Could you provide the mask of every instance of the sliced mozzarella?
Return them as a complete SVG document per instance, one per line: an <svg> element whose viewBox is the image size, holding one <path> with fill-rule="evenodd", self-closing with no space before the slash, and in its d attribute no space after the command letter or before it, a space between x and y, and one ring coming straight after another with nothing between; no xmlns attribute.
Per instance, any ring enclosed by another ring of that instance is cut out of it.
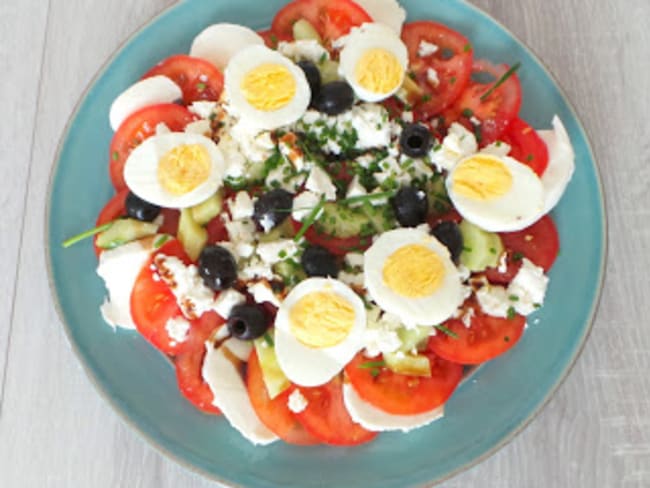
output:
<svg viewBox="0 0 650 488"><path fill-rule="evenodd" d="M108 295L100 310L105 321L114 328L119 327L127 329L136 329L131 315L130 298L136 280L143 267L148 261L151 254L153 240L151 238L126 244L115 249L103 251L100 256L97 273L104 280Z"/></svg>
<svg viewBox="0 0 650 488"><path fill-rule="evenodd" d="M541 178L545 193L544 206L544 214L548 213L557 205L574 173L575 169L575 153L567 132L562 122L556 115L552 122L553 126L553 130L547 130L537 132L547 145L549 152L549 164Z"/></svg>
<svg viewBox="0 0 650 488"><path fill-rule="evenodd" d="M208 27L201 32L194 40L189 54L194 57L198 57L209 61L219 69L224 70L229 61L235 54L244 49L253 45L263 45L264 41L257 33L249 28L240 25L224 23L220 23Z"/></svg>
<svg viewBox="0 0 650 488"><path fill-rule="evenodd" d="M350 384L344 384L343 388L344 400L345 405L353 421L359 424L366 429L373 431L398 431L406 432L429 424L443 417L444 413L444 405L438 408L426 413L414 415L396 415L387 413L368 403L362 399Z"/></svg>
<svg viewBox="0 0 650 488"><path fill-rule="evenodd" d="M184 97L179 86L170 79L164 76L160 75L144 79L134 84L118 96L113 103L111 107L109 117L111 127L115 132L125 119L137 111L148 106L165 103L172 103Z"/></svg>
<svg viewBox="0 0 650 488"><path fill-rule="evenodd" d="M202 376L208 385L214 397L213 405L220 409L229 423L247 439L256 445L267 445L278 439L258 418L251 404L246 386L241 376L238 368L228 356L231 352L229 347L233 347L232 339L227 341L216 350L211 342L206 342L206 354L202 368Z"/></svg>
<svg viewBox="0 0 650 488"><path fill-rule="evenodd" d="M406 19L406 10L400 6L397 0L356 0L356 3L366 11L375 22L381 23L391 28L397 35L401 35L402 27Z"/></svg>

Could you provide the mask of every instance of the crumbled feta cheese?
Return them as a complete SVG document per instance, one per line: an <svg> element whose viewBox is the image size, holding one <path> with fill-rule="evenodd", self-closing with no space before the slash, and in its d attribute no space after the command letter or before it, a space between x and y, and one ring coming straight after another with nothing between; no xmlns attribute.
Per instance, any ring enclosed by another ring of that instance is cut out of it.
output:
<svg viewBox="0 0 650 488"><path fill-rule="evenodd" d="M266 161L272 154L275 148L275 144L269 131L264 131L260 132L259 129L252 128L239 122L229 129L229 134L236 142L240 153L249 161L253 163L260 163Z"/></svg>
<svg viewBox="0 0 650 488"><path fill-rule="evenodd" d="M365 281L363 272L355 273L351 273L344 271L340 271L337 278L341 281L349 286L354 286L362 288L365 286Z"/></svg>
<svg viewBox="0 0 650 488"><path fill-rule="evenodd" d="M525 316L534 312L542 305L544 301L549 279L544 273L543 268L537 266L524 257L520 270L508 287L509 296L518 298L514 303L515 310L520 314Z"/></svg>
<svg viewBox="0 0 650 488"><path fill-rule="evenodd" d="M513 302L509 300L509 294L505 287L491 285L486 282L480 289L475 292L476 297L482 309L486 314L497 317L507 317L509 308L513 306Z"/></svg>
<svg viewBox="0 0 650 488"><path fill-rule="evenodd" d="M509 154L511 150L511 146L504 142L498 141L484 147L481 151L481 153L495 156L500 157L504 157Z"/></svg>
<svg viewBox="0 0 650 488"><path fill-rule="evenodd" d="M311 214L314 209L320 204L320 197L315 193L309 191L305 191L296 196L293 201L292 214L292 218L300 223ZM321 215L322 211L321 212L317 217Z"/></svg>
<svg viewBox="0 0 650 488"><path fill-rule="evenodd" d="M212 309L218 313L222 318L227 319L230 315L233 308L238 305L245 303L246 299L244 295L233 289L228 289L221 292L220 293L214 302Z"/></svg>
<svg viewBox="0 0 650 488"><path fill-rule="evenodd" d="M349 253L345 255L344 260L347 265L354 268L357 267L364 267L364 255L360 253Z"/></svg>
<svg viewBox="0 0 650 488"><path fill-rule="evenodd" d="M389 353L397 351L402 345L397 331L402 325L400 318L392 313L383 313L380 318L375 310L380 310L375 308L367 313L367 327L364 333L364 339L365 355L368 357L375 357L383 353Z"/></svg>
<svg viewBox="0 0 650 488"><path fill-rule="evenodd" d="M265 186L272 188L280 188L292 193L296 192L304 184L307 177L306 173L301 173L295 174L295 170L291 164L285 161L284 163L273 169L269 173L265 181Z"/></svg>
<svg viewBox="0 0 650 488"><path fill-rule="evenodd" d="M467 329L471 327L472 318L474 317L475 313L474 309L470 306L465 313L463 315L461 320L464 325Z"/></svg>
<svg viewBox="0 0 650 488"><path fill-rule="evenodd" d="M308 405L308 401L302 394L298 388L289 395L287 404L289 409L294 413L298 414L305 410Z"/></svg>
<svg viewBox="0 0 650 488"><path fill-rule="evenodd" d="M508 267L507 258L507 253L503 252L499 258L497 270L499 273L506 273Z"/></svg>
<svg viewBox="0 0 650 488"><path fill-rule="evenodd" d="M472 125L476 127L481 125L481 121L476 117L475 116L471 116L470 119L470 123L471 121Z"/></svg>
<svg viewBox="0 0 650 488"><path fill-rule="evenodd" d="M326 200L331 201L336 200L336 187L327 173L321 168L314 165L305 184L306 189L318 195L324 195Z"/></svg>
<svg viewBox="0 0 650 488"><path fill-rule="evenodd" d="M439 46L433 43L431 43L423 39L418 46L418 57L426 57L435 54L439 50Z"/></svg>
<svg viewBox="0 0 650 488"><path fill-rule="evenodd" d="M303 60L307 60L313 62L314 64L318 64L322 61L330 58L329 53L318 41L311 39L307 40L297 40L293 42L287 42L281 41L278 45L277 49L280 53L296 62Z"/></svg>
<svg viewBox="0 0 650 488"><path fill-rule="evenodd" d="M256 228L254 223L249 220L241 220L237 221L229 221L225 223L225 226L231 241L235 243L241 242L248 243L252 242L255 238L255 234Z"/></svg>
<svg viewBox="0 0 650 488"><path fill-rule="evenodd" d="M378 197L370 200L370 204L374 207L383 206L387 204L388 204L388 197ZM370 193L371 195L375 194L384 193L382 189L381 188L377 188Z"/></svg>
<svg viewBox="0 0 650 488"><path fill-rule="evenodd" d="M190 324L187 320L182 317L173 317L168 320L165 326L165 328L170 338L176 343L181 343L185 342L188 336L190 329Z"/></svg>
<svg viewBox="0 0 650 488"><path fill-rule="evenodd" d="M355 175L348 187L346 194L346 198L356 197L363 196L367 195L367 191L363 185L361 185L360 180L358 175Z"/></svg>
<svg viewBox="0 0 650 488"><path fill-rule="evenodd" d="M429 234L431 231L431 226L427 223L426 222L417 226L416 229L427 234Z"/></svg>
<svg viewBox="0 0 650 488"><path fill-rule="evenodd" d="M250 295L252 295L256 303L261 304L267 302L277 307L281 306L280 305L280 301L274 293L271 287L267 281L261 281L251 284L249 284L247 288Z"/></svg>
<svg viewBox="0 0 650 488"><path fill-rule="evenodd" d="M356 131L358 139L356 145L356 149L363 150L378 147L384 147L390 144L392 124L390 123L387 110L382 106L378 104L363 104L354 107L350 112L350 121L353 128Z"/></svg>
<svg viewBox="0 0 650 488"><path fill-rule="evenodd" d="M215 110L217 106L217 102L205 101L194 101L188 108L188 110L202 119L209 119L212 114Z"/></svg>
<svg viewBox="0 0 650 488"><path fill-rule="evenodd" d="M256 280L262 279L273 280L276 276L272 269L272 265L263 262L260 258L255 257L250 260L250 262L240 270L240 277L245 280Z"/></svg>
<svg viewBox="0 0 650 488"><path fill-rule="evenodd" d="M254 212L254 202L248 193L244 191L239 191L236 195L234 199L230 200L229 204L230 214L233 220L236 221L247 219L252 217Z"/></svg>
<svg viewBox="0 0 650 488"><path fill-rule="evenodd" d="M246 157L240 152L239 145L232 137L229 133L224 133L221 137L218 146L223 155L226 165L224 176L232 178L240 178L245 177L246 173L247 161Z"/></svg>
<svg viewBox="0 0 650 488"><path fill-rule="evenodd" d="M298 251L298 247L296 243L293 239L283 239L270 242L259 243L256 250L257 255L258 255L263 263L272 265L296 255Z"/></svg>
<svg viewBox="0 0 650 488"><path fill-rule="evenodd" d="M434 88L439 86L440 82L439 77L437 71L433 68L428 68L427 71L427 82Z"/></svg>
<svg viewBox="0 0 650 488"><path fill-rule="evenodd" d="M203 135L209 135L211 132L211 126L209 120L199 120L191 122L185 127L184 132L187 133Z"/></svg>
<svg viewBox="0 0 650 488"><path fill-rule="evenodd" d="M461 282L465 282L469 279L471 275L471 271L465 266L461 264L458 267L458 271Z"/></svg>
<svg viewBox="0 0 650 488"><path fill-rule="evenodd" d="M457 123L453 123L450 128L448 134L444 139L442 143L432 154L432 159L440 171L445 170L450 170L462 159L476 153L478 149L478 145L475 136L463 126Z"/></svg>
<svg viewBox="0 0 650 488"><path fill-rule="evenodd" d="M282 156L292 164L297 171L302 171L306 165L305 158L302 150L297 144L297 137L294 133L290 132L280 138L278 146Z"/></svg>
<svg viewBox="0 0 650 488"><path fill-rule="evenodd" d="M406 111L402 113L401 118L404 122L411 123L414 121L414 113L411 111Z"/></svg>

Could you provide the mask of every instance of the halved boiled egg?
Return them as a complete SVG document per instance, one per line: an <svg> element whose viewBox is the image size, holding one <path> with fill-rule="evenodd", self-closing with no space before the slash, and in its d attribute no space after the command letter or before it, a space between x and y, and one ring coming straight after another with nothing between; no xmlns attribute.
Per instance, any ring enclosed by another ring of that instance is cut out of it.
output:
<svg viewBox="0 0 650 488"><path fill-rule="evenodd" d="M398 229L382 234L365 253L365 285L371 298L384 310L400 317L407 326L421 325L427 326L440 324L454 313L463 300L460 277L457 269L451 259L447 248L434 237L421 230L415 229Z"/></svg>
<svg viewBox="0 0 650 488"><path fill-rule="evenodd" d="M532 224L543 215L544 203L544 191L541 180L530 167L512 158L480 153L468 157L459 162L450 172L447 179L447 187L449 195L457 210L462 216L482 229L492 232L508 232L522 229Z"/></svg>
<svg viewBox="0 0 650 488"><path fill-rule="evenodd" d="M256 45L264 45L264 41L261 36L251 29L247 27L239 25L226 23L218 23L210 26L203 30L193 41L190 52L191 56L201 58L207 60L221 70L225 69L231 58L240 51L248 47Z"/></svg>
<svg viewBox="0 0 650 488"><path fill-rule="evenodd" d="M341 281L325 278L310 278L303 281L292 290L279 308L275 323L275 345L278 362L283 372L293 383L307 387L325 384L341 371L363 346L363 334L366 324L366 311L363 301L356 293Z"/></svg>
<svg viewBox="0 0 650 488"><path fill-rule="evenodd" d="M547 145L549 152L549 163L541 179L544 190L544 205L543 214L550 212L558 203L572 177L575 170L575 153L567 132L562 122L559 117L555 116L552 122L553 126L553 130L547 130L539 131L538 134Z"/></svg>
<svg viewBox="0 0 650 488"><path fill-rule="evenodd" d="M396 93L402 85L408 65L408 52L406 46L393 30L381 24L370 23L355 29L346 37L344 46L340 54L340 73L353 88L357 96L362 100L369 102L375 102L386 99Z"/></svg>
<svg viewBox="0 0 650 488"><path fill-rule="evenodd" d="M304 72L288 58L264 46L252 46L240 52L231 59L225 71L225 93L232 113L239 117L243 124L262 130L270 130L293 123L303 116L307 109L311 98L311 92Z"/></svg>
<svg viewBox="0 0 650 488"><path fill-rule="evenodd" d="M132 192L147 202L163 207L172 208L185 208L203 202L217 191L222 184L222 177L225 166L224 159L216 144L205 136L193 133L172 133L156 135L146 140L129 155L124 170L125 181Z"/></svg>
<svg viewBox="0 0 650 488"><path fill-rule="evenodd" d="M401 35L402 27L406 19L406 11L399 4L396 0L356 0L356 3L366 11L375 22L383 24L391 28L397 35Z"/></svg>

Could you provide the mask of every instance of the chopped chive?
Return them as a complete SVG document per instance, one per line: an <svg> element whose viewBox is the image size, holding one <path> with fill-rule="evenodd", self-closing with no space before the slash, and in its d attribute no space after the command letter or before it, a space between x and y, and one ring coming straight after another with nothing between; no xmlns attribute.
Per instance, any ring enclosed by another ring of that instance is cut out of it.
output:
<svg viewBox="0 0 650 488"><path fill-rule="evenodd" d="M206 88L207 87L205 83L199 82L201 83L197 83L196 87L199 92L203 92Z"/></svg>
<svg viewBox="0 0 650 488"><path fill-rule="evenodd" d="M542 305L539 303L534 303L533 305L535 309L537 309L541 308Z"/></svg>
<svg viewBox="0 0 650 488"><path fill-rule="evenodd" d="M496 256L497 252L496 248L492 247L489 250L491 254L495 254Z"/></svg>
<svg viewBox="0 0 650 488"><path fill-rule="evenodd" d="M379 361L370 361L360 364L358 367L362 369L371 369L384 367L386 365L385 361L381 360Z"/></svg>
<svg viewBox="0 0 650 488"><path fill-rule="evenodd" d="M452 76L449 81L450 85L454 85L456 83L457 79L455 76Z"/></svg>
<svg viewBox="0 0 650 488"><path fill-rule="evenodd" d="M510 342L510 338L509 336L505 336L504 339L505 342Z"/></svg>
<svg viewBox="0 0 650 488"><path fill-rule="evenodd" d="M472 117L474 114L473 110L469 109L470 108L466 108L462 111L461 115L468 118Z"/></svg>
<svg viewBox="0 0 650 488"><path fill-rule="evenodd" d="M473 252L471 247L463 246L463 251L469 253Z"/></svg>
<svg viewBox="0 0 650 488"><path fill-rule="evenodd" d="M440 331L444 333L446 335L454 339L458 339L459 337L456 333L450 330L450 329L443 325L436 325L435 328Z"/></svg>
<svg viewBox="0 0 650 488"><path fill-rule="evenodd" d="M519 297L516 295L510 295L509 298L509 300L515 302L519 301Z"/></svg>
<svg viewBox="0 0 650 488"><path fill-rule="evenodd" d="M170 240L172 238L168 235L163 235L161 236L155 240L154 244L154 248L157 249L161 248L164 244Z"/></svg>
<svg viewBox="0 0 650 488"><path fill-rule="evenodd" d="M525 161L530 162L534 160L534 155L532 154L528 154Z"/></svg>
<svg viewBox="0 0 650 488"><path fill-rule="evenodd" d="M516 313L515 308L511 306L511 307L508 308L507 313L507 318L510 320L514 319L516 317Z"/></svg>
<svg viewBox="0 0 650 488"><path fill-rule="evenodd" d="M483 102L498 88L504 83L521 67L521 63L518 62L510 68L491 88L480 97L480 101Z"/></svg>
<svg viewBox="0 0 650 488"><path fill-rule="evenodd" d="M468 43L464 47L464 52L470 52L472 49L472 45Z"/></svg>
<svg viewBox="0 0 650 488"><path fill-rule="evenodd" d="M94 236L107 230L113 225L113 221L107 223L86 231L74 236L67 240L62 243L63 248L67 248L81 241Z"/></svg>
<svg viewBox="0 0 650 488"><path fill-rule="evenodd" d="M390 198L395 196L396 191L389 191L385 192L371 194L355 196L339 200L339 204L350 204L362 202L366 202L378 199L386 198Z"/></svg>
<svg viewBox="0 0 650 488"><path fill-rule="evenodd" d="M272 338L268 332L266 332L263 337L264 341L266 342L269 347L274 347L274 342Z"/></svg>
<svg viewBox="0 0 650 488"><path fill-rule="evenodd" d="M119 153L118 151L114 151L112 154L112 158L115 162L116 161L119 159Z"/></svg>
<svg viewBox="0 0 650 488"><path fill-rule="evenodd" d="M324 197L321 197L320 201L314 208L304 221L302 226L294 238L294 242L299 242L303 237L307 231L316 221L323 206L325 201Z"/></svg>
<svg viewBox="0 0 650 488"><path fill-rule="evenodd" d="M413 79L411 80L416 80L416 76L415 72L411 71L408 74L409 78Z"/></svg>
<svg viewBox="0 0 650 488"><path fill-rule="evenodd" d="M324 52L321 56L319 60L319 64L323 64L326 60L327 61L328 56L327 53Z"/></svg>
<svg viewBox="0 0 650 488"><path fill-rule="evenodd" d="M421 100L424 104L425 103L431 100L431 98L432 98L430 94L426 94L422 96Z"/></svg>
<svg viewBox="0 0 650 488"><path fill-rule="evenodd" d="M370 372L370 373L373 378L377 378L380 374L381 373L379 369L372 369Z"/></svg>
<svg viewBox="0 0 650 488"><path fill-rule="evenodd" d="M522 260L524 257L524 255L520 252L515 252L512 257L513 261L517 262Z"/></svg>
<svg viewBox="0 0 650 488"><path fill-rule="evenodd" d="M271 42L275 47L278 43L278 39L276 35L275 34L271 34L270 37Z"/></svg>

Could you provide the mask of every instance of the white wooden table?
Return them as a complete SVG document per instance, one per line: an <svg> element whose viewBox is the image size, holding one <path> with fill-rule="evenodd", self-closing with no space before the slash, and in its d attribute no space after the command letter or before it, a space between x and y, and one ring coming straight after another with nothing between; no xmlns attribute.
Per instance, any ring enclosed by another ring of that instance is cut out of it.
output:
<svg viewBox="0 0 650 488"><path fill-rule="evenodd" d="M171 0L106 1L102 0L0 0L0 103L4 119L0 133L0 359L0 487L206 487L215 485L158 454L119 419L92 387L68 345L52 304L46 278L43 241L45 194L54 152L66 121L83 89L103 62L131 32L169 4ZM567 91L592 138L603 176L608 199L610 245L607 283L595 327L582 357L561 389L538 418L508 446L482 464L446 483L446 488L475 487L650 487L650 338L650 278L650 54L650 2L646 0L518 0L474 0L522 38L545 60Z"/></svg>

